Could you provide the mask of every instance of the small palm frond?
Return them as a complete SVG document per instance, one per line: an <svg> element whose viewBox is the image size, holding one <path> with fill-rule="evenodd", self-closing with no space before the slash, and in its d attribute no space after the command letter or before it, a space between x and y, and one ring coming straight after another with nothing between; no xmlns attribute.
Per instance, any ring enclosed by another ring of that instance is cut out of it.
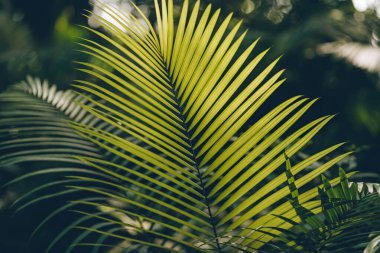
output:
<svg viewBox="0 0 380 253"><path fill-rule="evenodd" d="M79 80L74 85L93 106L82 105L91 115L120 130L117 134L85 124L73 122L71 127L100 147L129 164L122 164L78 154L77 159L104 174L114 178L117 183L93 177L70 177L98 184L96 189L72 183L71 189L81 190L96 195L93 200L77 200L78 207L96 207L94 212L82 212L84 221L89 218L98 222L94 227L75 223L70 227L83 229L83 234L74 244L98 247L112 245L115 240L120 242L119 247L146 247L156 251L197 252L242 249L253 251L273 238L269 235L261 232L257 229L263 226L277 226L284 229L290 226L275 214L290 218L294 217L294 210L287 198L290 192L286 184L287 177L281 168L285 161L282 153L286 150L290 157L305 147L316 134L333 116L327 116L319 118L301 127L296 127L299 120L316 101L298 96L285 101L263 116L260 108L284 81L281 77L283 70L272 74L278 59L258 73L257 67L268 50L253 54L257 41L252 42L247 48L241 46L247 31L240 32L241 22L231 23L232 14L220 21L220 9L213 12L210 4L201 14L199 0L191 9L188 0L184 2L177 26L175 26L173 0L156 2L157 34L147 18L141 12L139 17L99 4L114 22L97 16L97 21L108 31L109 35L87 28L105 42L101 43L83 39L81 44L83 51L102 62L102 66L80 61L82 71L99 80L99 83ZM338 144L305 158L292 168L292 173L299 176L294 182L298 189L306 190L299 196L299 203L318 212L319 201L310 201L318 196L318 190L310 187L310 183L348 154L338 155L307 174L304 169L335 151L342 144ZM97 242L86 241L88 234L97 234L100 238ZM253 117L258 117L256 121L247 128ZM141 17L147 25L140 23Z"/></svg>
<svg viewBox="0 0 380 253"><path fill-rule="evenodd" d="M363 252L364 248L374 248L376 244L376 237L380 235L380 223L378 219L380 215L380 185L369 183L349 183L347 176L342 169L339 170L340 178L339 184L331 185L327 179L322 175L323 184L319 191L319 196L321 203L322 212L315 214L311 212L306 208L299 204L298 195L298 191L292 182L294 178L289 172L288 177L289 187L292 191L292 196L291 201L300 219L299 223L286 217L277 216L294 226L288 230L273 228L271 230L277 230L282 233L276 237L275 241L269 244L274 249L272 252ZM290 163L288 163L287 171L290 172ZM270 230L264 230L271 235Z"/></svg>
<svg viewBox="0 0 380 253"><path fill-rule="evenodd" d="M43 81L29 77L26 81L13 86L7 91L0 95L1 110L0 115L1 118L0 127L2 129L0 134L2 155L0 159L2 168L17 163L31 161L36 161L40 162L43 157L47 161L59 161L77 164L78 160L72 157L79 155L87 155L91 157L100 157L97 153L97 148L89 142L75 134L67 120L71 120L91 125L95 125L100 120L88 113L78 104L73 102L80 97L76 93L70 90L64 91L58 91L56 85L49 85L47 81Z"/></svg>
<svg viewBox="0 0 380 253"><path fill-rule="evenodd" d="M28 207L53 198L74 194L74 190L63 187L70 183L81 181L65 178L68 175L84 175L100 176L97 172L93 170L85 163L75 158L77 156L84 156L96 159L104 159L108 156L91 142L77 134L68 122L78 122L113 132L114 127L108 125L86 111L79 103L91 106L86 100L71 90L62 91L57 89L57 85L51 85L46 81L42 81L37 78L27 77L26 81L12 86L6 91L0 94L0 141L0 167L18 176L5 186L13 186L21 181L30 178L35 180L27 186L33 188L25 192L19 192L20 196L14 201L13 206L18 213ZM59 210L54 212L58 214Z"/></svg>

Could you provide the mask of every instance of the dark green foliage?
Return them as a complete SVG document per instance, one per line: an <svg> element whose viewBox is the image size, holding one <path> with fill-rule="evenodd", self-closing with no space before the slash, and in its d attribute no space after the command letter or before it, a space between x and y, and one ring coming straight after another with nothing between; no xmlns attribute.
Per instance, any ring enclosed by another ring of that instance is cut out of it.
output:
<svg viewBox="0 0 380 253"><path fill-rule="evenodd" d="M319 196L322 212L315 214L310 211L299 204L298 197L298 190L294 183L294 177L291 173L290 161L287 157L287 169L288 185L292 192L291 202L301 220L298 222L282 217L286 221L295 225L288 231L280 230L282 233L270 245L273 252L362 252L373 239L380 235L380 184L356 183L349 182L347 177L343 169L339 169L340 179L339 183L335 185L331 185L324 175L322 178L322 185L319 189Z"/></svg>

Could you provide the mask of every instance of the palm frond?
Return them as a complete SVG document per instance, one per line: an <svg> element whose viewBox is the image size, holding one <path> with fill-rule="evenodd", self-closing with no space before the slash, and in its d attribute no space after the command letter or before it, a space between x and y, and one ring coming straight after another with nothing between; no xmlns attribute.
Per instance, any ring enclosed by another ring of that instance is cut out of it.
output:
<svg viewBox="0 0 380 253"><path fill-rule="evenodd" d="M142 249L158 252L254 251L299 222L298 210L288 198L292 193L287 184L289 171L294 179L292 184L298 191L296 204L318 214L323 211L318 200L318 188L313 187L313 181L351 153L333 155L342 144L334 145L302 159L288 171L282 170L286 161L283 152L292 157L306 147L312 139L334 116L323 116L305 124L300 121L316 101L299 96L291 98L265 112L262 107L284 82L282 78L283 70L275 71L279 57L260 71L263 59L269 50L254 52L258 41L253 41L247 48L242 45L248 31L241 31L241 22L232 22L232 14L220 19L220 10L212 11L211 4L201 11L199 0L192 6L185 0L176 26L172 0L155 1L157 24L157 33L145 15L137 8L138 16L101 3L96 3L113 21L90 14L108 33L84 27L98 37L99 41L84 39L80 42L82 52L96 58L100 65L90 62L78 62L79 69L90 77L86 80L77 80L73 85L77 93L70 91L62 93L44 83L35 80L33 85L22 84L14 93L7 93L1 97L2 101L16 103L21 99L14 112L1 112L6 119L1 124L9 131L10 126L18 126L15 130L32 136L4 142L2 147L13 151L1 158L2 164L14 164L33 159L37 161L50 160L79 164L35 172L16 180L51 172L65 171L67 177L51 184L35 188L31 194L59 183L67 187L49 196L82 192L86 195L75 195L72 200L45 218L44 224L62 210L73 209L81 217L66 227L48 247L51 252L58 241L75 229L80 233L66 252L80 251L82 247L91 247L95 253L107 247L121 247L132 251ZM65 114L65 120L55 120L57 109ZM50 145L48 149L29 150L34 145ZM305 170L317 162L321 163L313 170ZM340 182L337 178L331 181L332 186ZM29 149L18 152L11 148ZM329 156L333 157L326 162L320 162ZM262 227L277 227L268 231ZM26 95L25 90L30 91L33 96ZM74 173L80 169L87 173Z"/></svg>
<svg viewBox="0 0 380 253"><path fill-rule="evenodd" d="M125 165L78 155L79 160L117 180L119 184L88 177L79 179L98 183L100 188L83 187L73 184L71 188L93 193L104 199L115 199L123 208L113 207L150 221L152 229L140 232L140 237L128 234L121 238L118 232L108 232L83 226L84 230L105 237L114 237L150 247L173 250L166 245L178 244L180 250L201 251L212 249L219 252L234 245L240 248L258 248L272 238L256 230L261 226L270 222L285 226L283 220L271 214L292 215L292 207L286 198L290 193L286 183L286 174L280 170L285 161L282 153L286 149L289 156L293 156L304 147L332 117L326 115L290 132L316 100L294 97L277 106L247 128L247 124L252 117L259 114L261 107L284 81L281 77L283 70L271 74L278 61L274 61L258 74L256 69L268 50L253 54L257 41L245 48L241 45L247 31L240 31L241 22L231 24L231 14L223 20L219 20L220 10L213 12L210 4L201 14L199 0L193 7L185 0L179 19L178 26L174 26L173 1L155 1L157 22L157 34L146 17L136 17L129 13L122 13L111 6L100 5L117 24L97 16L97 20L110 35L86 27L105 42L81 41L83 52L91 55L101 61L107 68L88 63L79 62L80 70L101 81L97 83L78 80L74 85L94 106L84 108L93 115L119 130L118 135L86 124L73 123L72 127L95 144L129 163ZM292 172L301 176L294 183L301 189L350 153L339 155L306 174L303 170L339 148L339 144L311 156L295 165ZM300 195L300 203L317 207L316 203L309 201L317 196L318 190L311 189ZM99 207L110 205L109 201L90 201L82 204ZM106 221L100 215L91 215L101 224ZM109 192L110 187L120 189L114 193ZM141 18L148 24L147 28L140 22ZM140 142L132 142L127 137L132 137ZM194 246L191 250L188 243Z"/></svg>
<svg viewBox="0 0 380 253"><path fill-rule="evenodd" d="M12 206L16 213L43 202L60 197L65 200L67 195L74 195L79 191L74 189L66 189L66 185L75 182L80 183L81 179L68 179L64 177L69 175L83 176L88 175L104 178L105 175L93 170L85 163L75 158L79 155L84 155L90 158L103 159L112 157L105 154L91 142L77 134L68 122L79 122L113 132L114 129L86 111L82 106L92 107L87 100L71 90L62 91L58 89L56 85L52 85L37 78L28 77L25 81L12 86L6 91L0 94L0 143L0 166L2 170L7 170L15 175L15 179L2 186L2 191L10 187L19 194ZM65 210L65 208L54 209L53 205L51 208L37 208L48 216L35 231L39 230L46 222ZM23 185L24 191L17 188L20 182L34 178ZM112 180L112 178L106 176L107 180Z"/></svg>
<svg viewBox="0 0 380 253"><path fill-rule="evenodd" d="M41 161L42 157L49 161L62 161L74 163L80 162L72 157L79 155L84 155L92 157L100 157L97 152L97 148L86 140L77 136L69 125L67 121L71 120L91 125L96 125L100 120L88 113L78 104L73 102L79 99L83 102L86 102L71 90L63 91L59 91L55 85L49 85L47 81L43 81L29 77L26 81L16 85L12 86L10 90L1 94L0 101L3 109L1 112L1 144L2 155L0 159L3 167L22 162L29 161Z"/></svg>
<svg viewBox="0 0 380 253"><path fill-rule="evenodd" d="M379 211L380 185L368 183L349 183L348 178L342 168L339 172L340 176L338 184L332 184L322 175L323 184L319 191L320 207L322 208L322 212L315 214L303 206L299 204L299 195L297 187L294 184L294 176L290 173L291 167L288 159L287 169L288 173L288 185L292 192L291 202L295 209L300 220L296 221L285 217L277 216L294 226L288 230L273 227L269 230L263 230L276 238L277 243L271 244L274 252L363 252L364 248L373 249L376 247L376 237L380 234ZM277 237L273 230L281 232Z"/></svg>

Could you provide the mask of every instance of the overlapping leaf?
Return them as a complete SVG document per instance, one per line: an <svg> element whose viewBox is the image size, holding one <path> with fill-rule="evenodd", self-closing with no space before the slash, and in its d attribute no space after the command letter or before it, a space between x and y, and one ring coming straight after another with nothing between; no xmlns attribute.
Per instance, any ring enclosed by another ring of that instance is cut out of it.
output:
<svg viewBox="0 0 380 253"><path fill-rule="evenodd" d="M292 192L291 202L300 220L277 216L293 226L290 230L285 230L275 227L263 230L267 234L276 237L277 241L267 244L273 247L271 252L363 252L364 248L368 245L368 249L376 245L369 242L375 239L379 234L380 224L378 220L379 214L379 203L380 191L379 184L365 183L349 183L347 176L341 168L338 184L332 184L322 175L323 184L319 190L320 207L322 212L315 214L300 204L298 190L294 183L294 177L290 171L290 162L287 166L288 185Z"/></svg>

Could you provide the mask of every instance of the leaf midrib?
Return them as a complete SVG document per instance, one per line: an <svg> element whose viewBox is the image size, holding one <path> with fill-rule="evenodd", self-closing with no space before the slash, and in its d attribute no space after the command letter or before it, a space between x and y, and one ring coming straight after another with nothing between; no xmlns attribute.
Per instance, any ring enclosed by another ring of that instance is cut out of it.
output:
<svg viewBox="0 0 380 253"><path fill-rule="evenodd" d="M173 96L175 103L175 108L178 109L180 122L184 130L184 134L187 136L185 141L189 144L190 148L191 158L194 162L194 168L196 169L199 182L202 189L203 200L207 208L208 213L214 236L215 236L215 240L218 252L222 252L217 231L216 223L215 222L215 218L212 213L211 208L210 202L208 198L208 193L206 189L201 170L200 169L200 164L198 161L193 143L190 137L190 132L189 130L190 126L186 123L184 109L181 105L179 100L179 96L174 84L172 77L165 61L163 61L165 64L165 71L168 78L170 86L170 90Z"/></svg>

